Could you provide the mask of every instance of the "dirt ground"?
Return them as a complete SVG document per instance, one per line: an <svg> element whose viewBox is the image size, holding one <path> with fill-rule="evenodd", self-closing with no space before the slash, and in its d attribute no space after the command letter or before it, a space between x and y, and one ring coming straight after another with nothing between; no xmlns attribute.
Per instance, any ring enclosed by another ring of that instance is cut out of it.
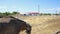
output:
<svg viewBox="0 0 60 34"><path fill-rule="evenodd" d="M60 31L60 16L52 16L54 15L50 16L18 16L17 14L18 18L19 18L25 21L31 25L32 27L32 29L31 34L54 34L58 31ZM22 34L26 34L25 31L23 32L20 33Z"/></svg>

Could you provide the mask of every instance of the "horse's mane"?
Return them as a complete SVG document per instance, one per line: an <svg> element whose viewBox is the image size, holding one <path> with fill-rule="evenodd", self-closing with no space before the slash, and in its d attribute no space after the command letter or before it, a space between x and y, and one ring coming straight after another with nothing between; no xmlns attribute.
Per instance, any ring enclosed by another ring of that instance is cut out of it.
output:
<svg viewBox="0 0 60 34"><path fill-rule="evenodd" d="M0 23L8 23L10 20L15 19L17 19L15 17L11 16L4 16L0 18Z"/></svg>
<svg viewBox="0 0 60 34"><path fill-rule="evenodd" d="M13 16L4 16L0 18L0 23L7 23L11 21L11 20L15 20L23 22L24 21Z"/></svg>

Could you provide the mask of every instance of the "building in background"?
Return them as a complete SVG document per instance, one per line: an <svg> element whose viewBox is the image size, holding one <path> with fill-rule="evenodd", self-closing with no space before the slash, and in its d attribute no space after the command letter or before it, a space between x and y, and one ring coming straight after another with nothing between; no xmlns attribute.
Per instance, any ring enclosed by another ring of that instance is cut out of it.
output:
<svg viewBox="0 0 60 34"><path fill-rule="evenodd" d="M37 16L41 13L37 12L29 12L28 15L31 16Z"/></svg>
<svg viewBox="0 0 60 34"><path fill-rule="evenodd" d="M38 12L28 12L23 14L25 16L37 16L41 14Z"/></svg>

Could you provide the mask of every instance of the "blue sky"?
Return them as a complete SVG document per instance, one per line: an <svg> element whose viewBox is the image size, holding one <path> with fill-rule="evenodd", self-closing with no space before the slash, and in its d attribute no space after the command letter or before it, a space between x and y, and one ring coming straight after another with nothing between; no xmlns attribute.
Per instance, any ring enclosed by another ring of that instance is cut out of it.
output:
<svg viewBox="0 0 60 34"><path fill-rule="evenodd" d="M59 14L60 10L60 0L0 0L0 12L4 12L9 11L9 12L16 11L23 13L24 12L38 12L38 3L40 7L39 6L40 10L40 13L56 13L56 10Z"/></svg>

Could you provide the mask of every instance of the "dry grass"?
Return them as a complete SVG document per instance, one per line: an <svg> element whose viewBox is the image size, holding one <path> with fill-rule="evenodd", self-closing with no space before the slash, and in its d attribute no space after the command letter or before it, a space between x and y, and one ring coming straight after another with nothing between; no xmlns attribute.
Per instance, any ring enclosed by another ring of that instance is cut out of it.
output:
<svg viewBox="0 0 60 34"><path fill-rule="evenodd" d="M32 29L31 34L54 34L58 31L60 30L60 16L28 16L30 17L26 16L18 16L17 14L18 18L20 18L24 20L29 23L32 27ZM24 33L26 32L22 33L20 34L26 34Z"/></svg>

